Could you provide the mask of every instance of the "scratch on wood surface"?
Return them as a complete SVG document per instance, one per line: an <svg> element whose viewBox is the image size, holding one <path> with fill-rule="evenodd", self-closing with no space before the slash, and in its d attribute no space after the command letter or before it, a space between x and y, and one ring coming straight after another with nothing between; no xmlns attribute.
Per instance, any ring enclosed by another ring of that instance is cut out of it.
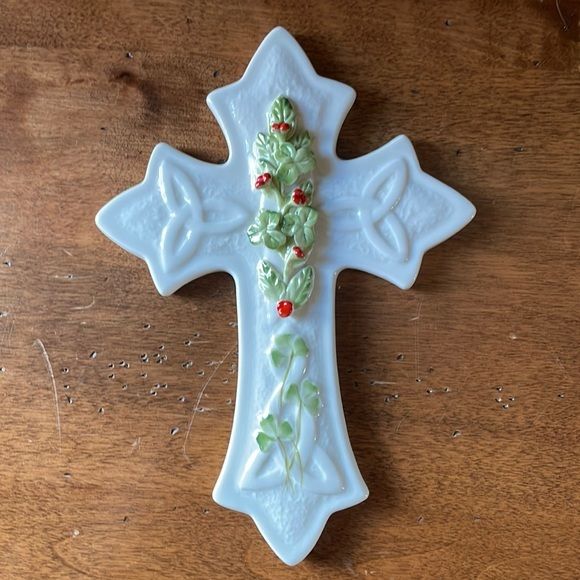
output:
<svg viewBox="0 0 580 580"><path fill-rule="evenodd" d="M199 392L197 398L193 407L183 445L183 453L185 458L189 461L191 460L187 453L187 445L193 422L199 409L199 405L204 394L211 381L219 369L232 353L235 347L235 343L225 354L220 361L218 361L213 370Z"/></svg>
<svg viewBox="0 0 580 580"><path fill-rule="evenodd" d="M563 29L565 32L568 31L568 24L562 12L560 5L559 0L555 0L556 7L560 18L563 24Z"/></svg>
<svg viewBox="0 0 580 580"><path fill-rule="evenodd" d="M3 346L6 341L8 347L12 346L11 345L11 340L12 334L14 327L14 320L11 320L10 324L6 331L2 334L2 336L0 340L0 348L4 347Z"/></svg>
<svg viewBox="0 0 580 580"><path fill-rule="evenodd" d="M55 412L56 418L56 423L59 440L59 453L61 452L62 438L60 414L56 383L52 366L49 356L43 342L40 338L37 338L33 344L38 346L40 349L46 365L51 381L54 397Z"/></svg>
<svg viewBox="0 0 580 580"><path fill-rule="evenodd" d="M395 431L395 433L399 433L399 432L401 425L406 418L408 416L405 414L401 419L397 425Z"/></svg>
<svg viewBox="0 0 580 580"><path fill-rule="evenodd" d="M420 380L419 373L419 350L418 346L419 342L419 323L421 315L421 311L423 303L423 299L419 299L416 314L411 320L416 322L415 329L415 362L416 380L418 381Z"/></svg>
<svg viewBox="0 0 580 580"><path fill-rule="evenodd" d="M140 450L141 442L141 437L139 436L138 438L134 440L131 446L131 454Z"/></svg>
<svg viewBox="0 0 580 580"><path fill-rule="evenodd" d="M91 303L87 305L81 306L72 307L72 310L86 310L92 308L95 304L95 298L93 295Z"/></svg>

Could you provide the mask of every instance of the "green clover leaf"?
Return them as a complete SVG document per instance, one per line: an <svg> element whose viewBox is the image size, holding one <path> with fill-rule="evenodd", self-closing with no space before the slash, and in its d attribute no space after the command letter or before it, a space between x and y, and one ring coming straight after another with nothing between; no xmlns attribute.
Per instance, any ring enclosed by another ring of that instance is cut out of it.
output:
<svg viewBox="0 0 580 580"><path fill-rule="evenodd" d="M278 430L278 437L283 440L291 440L293 431L292 427L288 421L284 421L279 425Z"/></svg>
<svg viewBox="0 0 580 580"><path fill-rule="evenodd" d="M320 404L319 389L315 384L308 380L304 380L301 385L300 396L304 406L311 415L316 416L320 409Z"/></svg>
<svg viewBox="0 0 580 580"><path fill-rule="evenodd" d="M275 416L270 413L267 417L263 418L260 422L260 426L263 432L267 435L273 438L277 436L278 427L277 420Z"/></svg>
<svg viewBox="0 0 580 580"><path fill-rule="evenodd" d="M302 206L293 209L283 217L282 232L288 236L293 236L295 244L305 250L309 249L313 244L315 240L315 227L318 217L318 212L312 208Z"/></svg>
<svg viewBox="0 0 580 580"><path fill-rule="evenodd" d="M294 400L298 401L300 400L300 396L298 388L298 384L292 383L287 389L284 395L284 398L286 401L290 401Z"/></svg>
<svg viewBox="0 0 580 580"><path fill-rule="evenodd" d="M288 363L290 356L297 357L305 357L309 354L309 350L305 342L301 337L290 334L282 334L276 336L274 339L274 344L270 351L270 357L273 365L277 368L283 367Z"/></svg>
<svg viewBox="0 0 580 580"><path fill-rule="evenodd" d="M259 447L262 452L267 452L276 440L287 441L292 439L293 429L288 421L283 421L279 423L277 418L270 413L267 417L263 418L260 422L261 431L257 433L256 440Z"/></svg>
<svg viewBox="0 0 580 580"><path fill-rule="evenodd" d="M267 452L275 441L275 439L269 436L263 432L259 432L256 437L256 440L261 451L263 452Z"/></svg>
<svg viewBox="0 0 580 580"><path fill-rule="evenodd" d="M255 245L262 243L269 249L278 249L286 243L286 236L281 230L282 217L280 213L268 210L262 210L257 216L254 223L248 228L247 233L251 243Z"/></svg>

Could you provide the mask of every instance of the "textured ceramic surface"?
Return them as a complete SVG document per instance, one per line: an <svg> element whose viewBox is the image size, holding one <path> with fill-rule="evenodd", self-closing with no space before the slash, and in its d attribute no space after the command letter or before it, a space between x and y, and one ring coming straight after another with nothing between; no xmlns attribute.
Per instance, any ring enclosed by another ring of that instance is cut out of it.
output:
<svg viewBox="0 0 580 580"><path fill-rule="evenodd" d="M236 281L240 362L236 406L230 445L212 497L218 504L250 515L273 550L287 564L297 564L311 551L331 514L365 500L368 492L351 450L341 404L335 354L334 313L336 276L347 267L374 274L406 289L415 281L424 252L460 230L475 216L474 206L457 192L421 171L411 142L403 135L359 159L343 160L336 156L335 147L340 127L356 96L352 87L318 76L297 42L283 28L276 28L266 37L239 81L210 93L207 100L226 137L231 156L224 165L205 164L162 143L153 150L144 181L116 197L99 212L96 225L117 244L146 261L158 291L166 296L195 278L214 271L228 271ZM286 97L295 114L287 129L272 112L272 105L281 96ZM275 140L269 172L256 141L260 133ZM302 130L310 131L309 149L316 164L307 161L295 170L296 159L310 159L295 136ZM278 193L264 191L270 178L280 186ZM294 145L279 150L292 133ZM296 188L307 197L291 199Z"/></svg>

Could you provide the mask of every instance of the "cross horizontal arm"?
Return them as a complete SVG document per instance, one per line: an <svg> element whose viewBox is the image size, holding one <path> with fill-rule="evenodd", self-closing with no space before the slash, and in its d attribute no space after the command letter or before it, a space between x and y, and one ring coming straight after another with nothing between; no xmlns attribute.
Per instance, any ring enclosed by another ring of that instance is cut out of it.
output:
<svg viewBox="0 0 580 580"><path fill-rule="evenodd" d="M372 273L404 289L409 288L416 279L424 253L454 234L466 225L475 215L475 207L457 192L421 170L411 142L401 135L375 151L353 160L336 159L321 195L323 201L322 212L327 218L327 242L324 259L336 266L337 270L352 268Z"/></svg>
<svg viewBox="0 0 580 580"><path fill-rule="evenodd" d="M229 163L221 165L205 163L180 152L165 144L160 144L153 150L143 182L121 193L101 209L96 218L97 225L107 236L126 250L146 261L158 291L164 295L170 294L186 283L205 274L222 270L235 274L239 265L240 248L247 246L246 229L251 212L244 189L248 183L239 184L239 172Z"/></svg>

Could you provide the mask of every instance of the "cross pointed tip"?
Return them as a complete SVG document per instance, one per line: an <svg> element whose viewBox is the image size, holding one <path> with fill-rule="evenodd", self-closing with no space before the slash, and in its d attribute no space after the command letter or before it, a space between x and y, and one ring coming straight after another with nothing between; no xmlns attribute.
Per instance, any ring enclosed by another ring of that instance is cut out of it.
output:
<svg viewBox="0 0 580 580"><path fill-rule="evenodd" d="M357 477L355 485L347 491L335 496L326 496L327 501L319 503L317 508L310 512L307 522L304 526L293 530L282 520L276 519L269 510L264 510L262 505L252 505L247 496L240 495L236 489L228 484L222 471L211 496L215 502L225 508L234 510L250 516L263 537L277 557L289 566L295 566L304 560L315 547L331 515L337 512L354 506L366 500L369 494L368 488L360 476Z"/></svg>

